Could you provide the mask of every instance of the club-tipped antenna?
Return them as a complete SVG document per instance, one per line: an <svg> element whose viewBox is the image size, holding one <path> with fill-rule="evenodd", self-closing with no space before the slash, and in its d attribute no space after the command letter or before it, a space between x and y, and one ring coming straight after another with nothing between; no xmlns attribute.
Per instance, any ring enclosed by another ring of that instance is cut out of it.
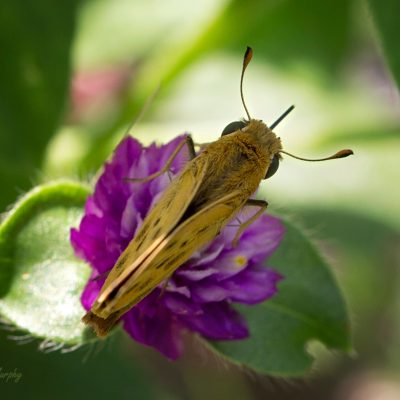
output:
<svg viewBox="0 0 400 400"><path fill-rule="evenodd" d="M243 90L243 83L244 73L246 69L252 58L253 52L252 48L248 46L245 53L243 61L243 65L242 70L240 82L240 91L242 103L243 105L248 118L250 120L251 118L244 99Z"/></svg>
<svg viewBox="0 0 400 400"><path fill-rule="evenodd" d="M269 128L272 130L290 113L295 107L296 106L292 105L272 124L271 125Z"/></svg>
<svg viewBox="0 0 400 400"><path fill-rule="evenodd" d="M310 159L297 156L282 150L280 152L297 159L304 161L311 161L309 162L322 161L331 160L335 159L344 158L354 154L352 150L348 149L343 149L345 150L341 150L334 154L330 156L325 158L315 159Z"/></svg>

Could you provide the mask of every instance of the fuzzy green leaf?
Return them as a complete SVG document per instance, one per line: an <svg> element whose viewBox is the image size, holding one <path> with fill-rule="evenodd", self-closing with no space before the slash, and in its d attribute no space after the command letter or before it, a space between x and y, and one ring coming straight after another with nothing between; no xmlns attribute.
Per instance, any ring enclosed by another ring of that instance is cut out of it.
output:
<svg viewBox="0 0 400 400"><path fill-rule="evenodd" d="M69 228L78 223L82 215L84 202L89 192L88 188L79 183L63 181L39 186L24 196L9 213L0 227L0 314L7 321L36 337L46 338L52 341L72 344L82 342L86 334L84 327L80 320L84 312L79 300L81 293L90 273L89 268L74 256L69 240Z"/></svg>
<svg viewBox="0 0 400 400"><path fill-rule="evenodd" d="M339 288L326 263L312 244L299 230L289 223L285 222L286 232L283 242L273 256L268 260L268 264L280 272L285 278L279 285L279 293L270 300L255 306L242 306L237 308L245 315L250 327L251 338L241 341L223 342L213 343L212 346L229 359L235 363L243 364L262 373L279 376L297 376L305 374L311 367L313 360L306 350L307 343L316 340L322 342L329 348L344 350L350 350L350 324L345 304Z"/></svg>

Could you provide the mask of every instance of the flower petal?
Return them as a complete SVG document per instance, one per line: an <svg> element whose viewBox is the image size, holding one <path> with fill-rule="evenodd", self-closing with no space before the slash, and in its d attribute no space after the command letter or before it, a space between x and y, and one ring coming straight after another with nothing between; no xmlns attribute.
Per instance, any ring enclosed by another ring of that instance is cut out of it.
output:
<svg viewBox="0 0 400 400"><path fill-rule="evenodd" d="M199 283L192 285L191 292L193 300L200 303L204 303L217 302L225 300L229 297L230 293L226 289L213 279L208 279Z"/></svg>
<svg viewBox="0 0 400 400"><path fill-rule="evenodd" d="M173 315L164 307L162 303L157 301L153 302L159 306L154 308L148 315L146 312L146 305L141 305L133 308L123 316L124 329L137 341L148 346L152 346L165 356L173 360L178 358L181 354L183 349L182 330L182 326L175 322Z"/></svg>
<svg viewBox="0 0 400 400"><path fill-rule="evenodd" d="M115 165L119 165L123 169L126 174L128 169L138 160L143 150L143 147L139 141L130 136L126 136L119 144L114 152L113 161L111 162Z"/></svg>
<svg viewBox="0 0 400 400"><path fill-rule="evenodd" d="M231 249L224 251L215 263L217 271L215 275L215 279L219 281L225 279L229 278L239 273L247 267L249 263L249 257L251 257L251 253L245 249L243 249L244 245L243 244L234 249ZM248 242L241 242L246 244Z"/></svg>
<svg viewBox="0 0 400 400"><path fill-rule="evenodd" d="M121 221L120 236L124 238L131 239L136 231L138 220L138 214L139 214L134 196L130 196L127 201L124 209L122 214Z"/></svg>
<svg viewBox="0 0 400 400"><path fill-rule="evenodd" d="M272 269L259 266L261 267L249 268L243 271L231 279L221 282L221 284L229 294L230 300L247 304L256 304L269 298L276 294L277 290L277 283L284 277Z"/></svg>
<svg viewBox="0 0 400 400"><path fill-rule="evenodd" d="M251 254L252 261L258 264L264 261L273 254L279 245L283 237L285 230L284 226L278 218L268 215L263 215L247 228L241 237L241 241L245 242L247 251Z"/></svg>
<svg viewBox="0 0 400 400"><path fill-rule="evenodd" d="M224 302L218 302L214 303L209 303L202 306L203 313L197 316L183 317L179 318L191 329L198 332L208 338L216 340L225 340L242 339L248 337L249 333L246 322L242 316L230 307L228 303Z"/></svg>
<svg viewBox="0 0 400 400"><path fill-rule="evenodd" d="M105 279L100 279L96 280L97 276L99 275L95 272L94 272L87 283L81 296L81 302L84 307L87 311L91 308L95 301L100 291Z"/></svg>
<svg viewBox="0 0 400 400"><path fill-rule="evenodd" d="M175 314L180 315L189 315L187 316L195 315L199 315L203 313L201 306L185 296L174 293L166 293L163 298L163 302L168 309Z"/></svg>
<svg viewBox="0 0 400 400"><path fill-rule="evenodd" d="M193 267L197 267L202 266L211 262L215 260L221 253L226 245L223 241L219 243L215 240L209 244L210 245L202 249L202 251L196 252L190 259L188 263Z"/></svg>
<svg viewBox="0 0 400 400"><path fill-rule="evenodd" d="M216 273L219 269L210 268L204 269L186 268L180 267L175 273L175 275L188 280L191 281L198 281Z"/></svg>

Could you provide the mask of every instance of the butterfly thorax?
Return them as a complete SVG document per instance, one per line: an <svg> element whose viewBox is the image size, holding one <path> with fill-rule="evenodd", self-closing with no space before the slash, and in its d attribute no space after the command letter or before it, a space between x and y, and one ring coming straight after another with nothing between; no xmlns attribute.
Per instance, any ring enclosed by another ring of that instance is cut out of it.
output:
<svg viewBox="0 0 400 400"><path fill-rule="evenodd" d="M192 162L194 166L207 161L206 173L203 181L191 205L197 210L210 202L218 199L235 190L240 190L244 202L257 190L260 181L264 178L272 157L281 149L280 139L261 121L251 119L246 127L231 134L225 136L207 146L202 153L187 166L189 169Z"/></svg>
<svg viewBox="0 0 400 400"><path fill-rule="evenodd" d="M247 133L248 135L242 138L243 141L253 145L254 146L254 150L260 159L266 156L271 159L273 155L279 152L282 148L281 142L280 138L276 136L274 132L265 125L264 121L251 119L245 127L240 131Z"/></svg>

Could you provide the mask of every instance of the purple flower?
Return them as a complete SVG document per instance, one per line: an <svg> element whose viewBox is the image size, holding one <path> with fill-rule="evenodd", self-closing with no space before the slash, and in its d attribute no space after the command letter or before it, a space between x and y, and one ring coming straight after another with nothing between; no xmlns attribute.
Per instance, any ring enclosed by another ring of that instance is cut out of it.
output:
<svg viewBox="0 0 400 400"><path fill-rule="evenodd" d="M263 215L244 231L236 248L230 245L240 222L235 219L208 245L196 251L186 263L176 270L161 296L161 285L122 317L124 329L137 341L155 348L169 358L176 359L182 352L182 333L184 329L198 332L206 338L214 340L244 339L250 335L245 319L231 306L232 302L254 304L264 301L277 293L276 283L283 277L263 264L279 245L284 233L284 227L277 218ZM109 271L137 231L146 215L169 183L169 175L165 174L151 181L142 184L125 182L124 177L145 177L161 169L173 151L185 137L181 136L158 148L155 144L145 147L133 138L127 136L118 146L111 161L106 164L103 172L96 185L94 194L88 198L85 208L85 214L78 229L71 229L71 242L78 256L91 264L93 271L81 297L82 304L87 310L91 308L105 280L101 275ZM177 174L189 157L184 147L172 163L171 175ZM246 220L245 214L255 213L251 208L238 216L238 220Z"/></svg>

